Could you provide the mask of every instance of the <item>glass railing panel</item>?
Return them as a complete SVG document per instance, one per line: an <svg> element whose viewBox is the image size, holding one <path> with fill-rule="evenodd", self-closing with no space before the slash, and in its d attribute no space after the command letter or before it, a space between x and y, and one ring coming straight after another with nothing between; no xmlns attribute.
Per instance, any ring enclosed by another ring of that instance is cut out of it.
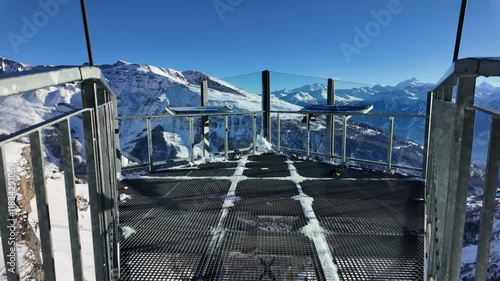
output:
<svg viewBox="0 0 500 281"><path fill-rule="evenodd" d="M417 118L395 117L394 120L394 133L392 153L392 164L407 167L417 168L419 169L423 167L424 151L423 142L424 136L425 118ZM412 125L408 120L412 120L419 125ZM419 142L413 140L418 138Z"/></svg>
<svg viewBox="0 0 500 281"><path fill-rule="evenodd" d="M384 117L363 116L357 116L359 117L349 119L347 123L347 135L346 156L349 158L353 158L381 163L382 165L387 162L388 134L388 118ZM385 130L377 128L368 124L368 121L377 122L381 124L385 123Z"/></svg>
<svg viewBox="0 0 500 281"><path fill-rule="evenodd" d="M146 118L142 119L125 119L119 120L119 129L120 149L122 153L122 166L126 167L131 166L140 165L148 163L147 139Z"/></svg>
<svg viewBox="0 0 500 281"><path fill-rule="evenodd" d="M288 111L295 111L300 109L307 105L314 104L326 104L327 94L327 79L322 78L275 72L271 72L271 95L272 99L271 104L271 110Z"/></svg>

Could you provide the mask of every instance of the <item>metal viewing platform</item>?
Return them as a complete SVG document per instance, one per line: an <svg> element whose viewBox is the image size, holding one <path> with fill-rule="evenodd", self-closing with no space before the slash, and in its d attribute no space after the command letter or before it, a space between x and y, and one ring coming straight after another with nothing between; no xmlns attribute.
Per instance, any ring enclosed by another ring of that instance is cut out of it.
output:
<svg viewBox="0 0 500 281"><path fill-rule="evenodd" d="M132 197L119 205L121 225L130 227L137 232L121 242L121 280L332 280L332 273L342 280L424 280L424 181L375 171L356 169L317 162L292 159L278 155L259 155L232 161L204 164L183 169L176 168L149 174L140 179L122 181L127 188L119 191ZM311 237L306 230L316 223L323 230L313 229L315 237ZM332 272L331 264L339 268ZM321 244L323 239L327 246Z"/></svg>
<svg viewBox="0 0 500 281"><path fill-rule="evenodd" d="M428 93L426 114L400 114L333 111L284 111L271 108L271 76L269 71L262 72L262 111L254 112L186 110L162 115L136 116L118 116L117 99L97 67L67 67L40 69L0 77L0 98L67 83L74 83L81 88L82 106L0 138L0 230L4 262L9 260L9 229L12 218L8 205L9 177L6 157L8 144L16 142L29 147L27 171L36 201L40 260L39 270L47 281L56 281L56 269L62 266L54 256L52 212L54 207L48 200L49 176L45 174L44 131L49 130L56 136L60 170L67 214L68 250L71 254L73 280L355 280L456 280L460 279L463 236L475 119L476 112L491 116L480 227L478 234L475 280L487 280L500 158L500 146L493 145L500 139L500 112L474 104L476 80L479 76L500 76L500 58L468 58L456 61L434 89ZM393 157L403 150L404 138L395 135L395 121L417 119L422 123L423 145L405 143L417 149L417 161L397 162ZM184 151L172 159L158 158L158 135L165 145L169 133L154 125L177 119L185 142ZM82 243L76 182L88 189L90 224L87 231L92 242ZM144 129L137 136L137 155L120 148L120 135L120 123L129 121ZM79 121L81 150L74 156L71 120ZM361 118L380 118L388 128L361 127ZM334 106L335 81L328 78L326 106ZM202 81L199 89L203 107L208 105L208 81ZM261 139L266 141L277 153L257 155ZM15 264L4 276L9 281L19 280L19 265ZM242 141L238 143L230 142L230 128L244 128L237 135ZM282 136L295 137L303 147L291 147ZM309 114L324 120L312 132ZM356 154L360 150L366 152L376 146L381 153ZM214 159L220 161L192 166L180 166ZM208 142L213 131L220 133L216 141ZM78 179L74 174L77 169L85 174ZM305 115L305 127L299 118Z"/></svg>

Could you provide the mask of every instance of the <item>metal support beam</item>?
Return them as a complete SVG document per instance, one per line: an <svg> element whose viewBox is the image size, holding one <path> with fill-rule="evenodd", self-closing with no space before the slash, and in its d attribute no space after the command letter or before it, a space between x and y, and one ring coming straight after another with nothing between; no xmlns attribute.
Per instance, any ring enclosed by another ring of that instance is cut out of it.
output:
<svg viewBox="0 0 500 281"><path fill-rule="evenodd" d="M252 140L253 154L257 153L256 152L256 117L257 119L256 114L252 114Z"/></svg>
<svg viewBox="0 0 500 281"><path fill-rule="evenodd" d="M101 209L101 188L99 182L99 171L97 167L97 142L95 130L95 124L93 112L87 111L82 114L84 133L85 151L87 163L87 174L89 194L91 218L94 259L95 275L95 280L107 280L106 275L105 250L104 238L104 227ZM84 88L82 83L82 92Z"/></svg>
<svg viewBox="0 0 500 281"><path fill-rule="evenodd" d="M334 153L334 136L335 128L334 130L335 125L334 123L335 117L332 115L327 115L326 124L327 131L326 132L327 142L326 155L327 155L331 158L333 157ZM335 103L335 80L331 79L328 79L327 92L327 105L334 105Z"/></svg>
<svg viewBox="0 0 500 281"><path fill-rule="evenodd" d="M195 156L194 150L195 146L194 141L194 130L193 117L188 117L189 123L189 130L190 142L189 140L190 146L190 158L191 162L194 162Z"/></svg>
<svg viewBox="0 0 500 281"><path fill-rule="evenodd" d="M201 119L201 138L203 146L203 157L208 157L211 150L210 146L209 129L209 120L208 116L202 116ZM208 105L208 96L209 92L208 87L208 80L203 80L200 85L201 91L201 106L203 107L207 107Z"/></svg>
<svg viewBox="0 0 500 281"><path fill-rule="evenodd" d="M344 115L343 118L343 126L342 143L342 164L345 164L346 162L346 155L347 137L347 122L348 116Z"/></svg>
<svg viewBox="0 0 500 281"><path fill-rule="evenodd" d="M113 111L113 125L114 131L115 137L114 135L115 155L115 164L117 176L121 176L121 153L119 135L119 122L121 122L117 119L118 115L117 100L117 96L112 95Z"/></svg>
<svg viewBox="0 0 500 281"><path fill-rule="evenodd" d="M149 170L150 172L154 171L153 158L153 154L152 135L152 131L151 118L147 118L146 122L147 136L147 145Z"/></svg>
<svg viewBox="0 0 500 281"><path fill-rule="evenodd" d="M311 115L309 114L307 114L306 117L307 122L306 135L306 155L308 159L310 156L310 139L311 141L310 134L310 119Z"/></svg>
<svg viewBox="0 0 500 281"><path fill-rule="evenodd" d="M458 85L455 116L453 128L452 152L452 157L450 163L449 192L447 205L446 234L444 239L443 262L443 270L440 280L458 280L460 275L462 247L464 227L466 211L466 203L471 160L473 136L475 117L475 110L468 107L473 106L476 81L476 77L460 77L458 80Z"/></svg>
<svg viewBox="0 0 500 281"><path fill-rule="evenodd" d="M225 159L228 160L228 156L229 144L228 145L229 139L228 121L228 116L226 115L224 115L224 149Z"/></svg>
<svg viewBox="0 0 500 281"><path fill-rule="evenodd" d="M32 160L32 171L36 200L40 233L40 240L42 248L43 267L44 275L44 280L51 281L56 281L52 241L49 209L46 188L44 170L44 160L41 135L40 131L37 131L30 134L31 162Z"/></svg>
<svg viewBox="0 0 500 281"><path fill-rule="evenodd" d="M428 180L428 176L427 174L428 170L427 170L430 164L429 161L429 157L430 141L431 133L432 113L434 96L433 92L428 92L427 96L426 117L425 123L424 142L424 149L423 166L422 176L426 181L427 184Z"/></svg>
<svg viewBox="0 0 500 281"><path fill-rule="evenodd" d="M491 124L489 146L486 168L487 172L486 176L483 200L483 207L481 211L480 226L478 249L477 256L475 277L474 281L486 281L487 274L488 270L492 235L492 228L495 212L496 202L495 202L498 184L500 156L500 147L497 142L500 138L500 116L493 116Z"/></svg>
<svg viewBox="0 0 500 281"><path fill-rule="evenodd" d="M59 124L59 128L61 136L61 144L62 166L64 172L64 176L66 193L66 200L68 215L68 222L70 238L74 281L83 280L83 271L81 251L81 246L79 228L79 220L77 202L75 192L75 179L72 148L71 131L69 119L64 119Z"/></svg>
<svg viewBox="0 0 500 281"><path fill-rule="evenodd" d="M394 117L389 117L388 138L387 157L387 165L386 172L391 172L392 168L392 157L393 139L394 121Z"/></svg>
<svg viewBox="0 0 500 281"><path fill-rule="evenodd" d="M279 152L281 149L281 125L280 118L280 114L278 111L277 116L277 151Z"/></svg>
<svg viewBox="0 0 500 281"><path fill-rule="evenodd" d="M262 72L262 108L263 114L262 123L263 121L262 130L262 135L267 141L271 143L271 89L270 82L271 78L270 75L270 71L266 70Z"/></svg>
<svg viewBox="0 0 500 281"><path fill-rule="evenodd" d="M12 215L14 215L15 205L14 199L17 194L15 188L10 186L10 178L9 173L12 171L6 165L4 150L3 146L0 147L0 228L3 253L2 253L5 263L5 269L7 277L7 281L19 281L17 252L10 249L15 248L15 242L10 239L10 233L15 232L17 228L17 220Z"/></svg>
<svg viewBox="0 0 500 281"><path fill-rule="evenodd" d="M466 10L467 4L467 0L462 0L460 12L456 38L455 47L454 51L453 62L457 61L459 55L459 51L461 43L461 41L463 26Z"/></svg>
<svg viewBox="0 0 500 281"><path fill-rule="evenodd" d="M94 65L92 51L90 38L90 34L88 24L87 13L86 9L85 0L80 0L82 17L83 21L85 35L87 48L88 57L89 61L89 65L92 66Z"/></svg>

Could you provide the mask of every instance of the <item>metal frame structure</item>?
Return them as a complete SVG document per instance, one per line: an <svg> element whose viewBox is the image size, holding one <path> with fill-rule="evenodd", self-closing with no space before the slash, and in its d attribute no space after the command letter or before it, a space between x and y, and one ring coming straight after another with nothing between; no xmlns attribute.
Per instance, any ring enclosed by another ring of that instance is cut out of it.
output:
<svg viewBox="0 0 500 281"><path fill-rule="evenodd" d="M480 76L500 76L500 58L467 58L456 60L431 93L428 106L430 110L428 143L429 147L425 161L429 164L425 171L427 175L427 241L428 274L429 280L458 280L460 276L461 260L469 176L470 171L475 114L478 110L492 116L487 165L487 174L484 191L483 209L481 215L478 251L476 265L475 280L486 280L490 250L492 225L495 206L495 198L498 182L500 154L499 149L492 144L500 138L500 112L480 107L474 105L474 101L476 78ZM456 99L453 101L453 87L456 87Z"/></svg>
<svg viewBox="0 0 500 281"><path fill-rule="evenodd" d="M84 280L79 232L78 213L75 194L75 181L71 140L70 118L79 117L83 120L85 149L86 154L93 241L95 276L96 280L114 280L119 277L118 222L116 173L119 170L119 156L116 152L118 132L117 124L114 120L116 115L115 99L100 70L94 67L66 67L32 71L27 71L20 74L12 74L0 79L0 98L43 88L68 83L81 83L83 108L77 109L11 134L0 141L0 225L2 232L2 249L9 249L8 232L10 215L7 208L7 194L9 190L5 157L5 144L28 137L31 150L31 157L34 185L35 190L43 261L44 280L55 280L55 268L52 243L49 207L46 192L44 168L45 167L42 142L42 131L57 125L61 138L62 166L64 170L71 247L74 280ZM17 266L13 272L7 271L7 281L19 280ZM4 259L8 260L7 251L3 251Z"/></svg>
<svg viewBox="0 0 500 281"><path fill-rule="evenodd" d="M455 280L459 279L465 209L470 165L475 113L481 111L492 116L484 197L475 280L485 280L487 272L500 157L500 149L493 144L500 138L500 112L474 105L475 80L479 76L500 76L500 58L469 58L456 61L429 95L427 115L413 115L393 114L272 111L270 105L270 75L268 71L263 72L263 112L215 113L117 117L116 100L98 67L62 67L5 75L0 80L0 98L51 86L67 83L81 83L83 107L19 131L0 140L0 228L3 233L9 233L8 186L8 169L5 159L5 144L28 136L31 148L33 177L37 201L45 280L55 280L55 269L50 231L50 222L46 192L41 130L57 125L61 136L63 166L64 170L72 254L75 280L82 280L81 252L74 185L74 172L69 121L71 117L81 116L84 127L93 239L95 271L96 280L113 280L119 277L119 244L117 238L118 221L116 173L122 170L120 158L127 156L119 152L118 120L143 119L146 123L148 140L148 163L143 165L152 171L164 162L153 162L153 153L151 120L158 118L187 118L189 122L191 149L194 144L194 118L202 118L207 121L210 116L222 116L224 120L224 151L220 153L229 158L229 117L235 115L252 115L252 145L237 151L256 151L257 115L263 115L261 133L270 140L272 131L271 124L271 114L276 114L279 121L280 114L325 115L332 120L327 129L333 132L334 118L338 116L343 119L342 152L338 157L333 155L333 133L329 142L330 147L321 153L310 150L310 121L307 117L307 149L303 150L283 147L280 139L281 125L277 122L278 139L274 145L279 149L342 159L343 163L350 160L377 165L384 165L388 171L393 167L423 171L427 186L426 195L426 248L429 280ZM346 156L347 132L347 121L350 116L385 117L389 120L388 150L386 163L350 158ZM424 167L403 167L391 164L394 118L426 118ZM9 249L8 235L2 235L3 249ZM7 280L19 280L19 275L8 271ZM329 92L333 103L334 81L329 81ZM453 100L453 86L457 86L457 98ZM190 157L183 160L195 160L192 151ZM7 251L3 251L4 257L8 261ZM208 92L207 86L201 88Z"/></svg>

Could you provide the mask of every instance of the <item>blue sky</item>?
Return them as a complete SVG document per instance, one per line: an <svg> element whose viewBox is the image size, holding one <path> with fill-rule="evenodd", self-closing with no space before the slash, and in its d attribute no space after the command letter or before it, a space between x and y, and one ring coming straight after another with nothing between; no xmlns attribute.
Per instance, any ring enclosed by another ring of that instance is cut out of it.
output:
<svg viewBox="0 0 500 281"><path fill-rule="evenodd" d="M424 82L436 82L451 64L460 3L458 0L209 0L87 0L87 5L95 64L113 63L120 59L136 63L144 63L181 70L196 69L218 77L226 77L269 69L275 71L321 77L330 77L371 84L394 84L414 76ZM0 0L0 56L31 64L78 65L87 61L84 37L78 0ZM477 56L500 56L500 0L477 0L469 2L460 57ZM356 27L366 35L367 27L369 41L355 43ZM373 14L390 15L390 20L384 16L377 22ZM47 13L40 3L51 3ZM35 26L35 31L26 27L26 21Z"/></svg>

